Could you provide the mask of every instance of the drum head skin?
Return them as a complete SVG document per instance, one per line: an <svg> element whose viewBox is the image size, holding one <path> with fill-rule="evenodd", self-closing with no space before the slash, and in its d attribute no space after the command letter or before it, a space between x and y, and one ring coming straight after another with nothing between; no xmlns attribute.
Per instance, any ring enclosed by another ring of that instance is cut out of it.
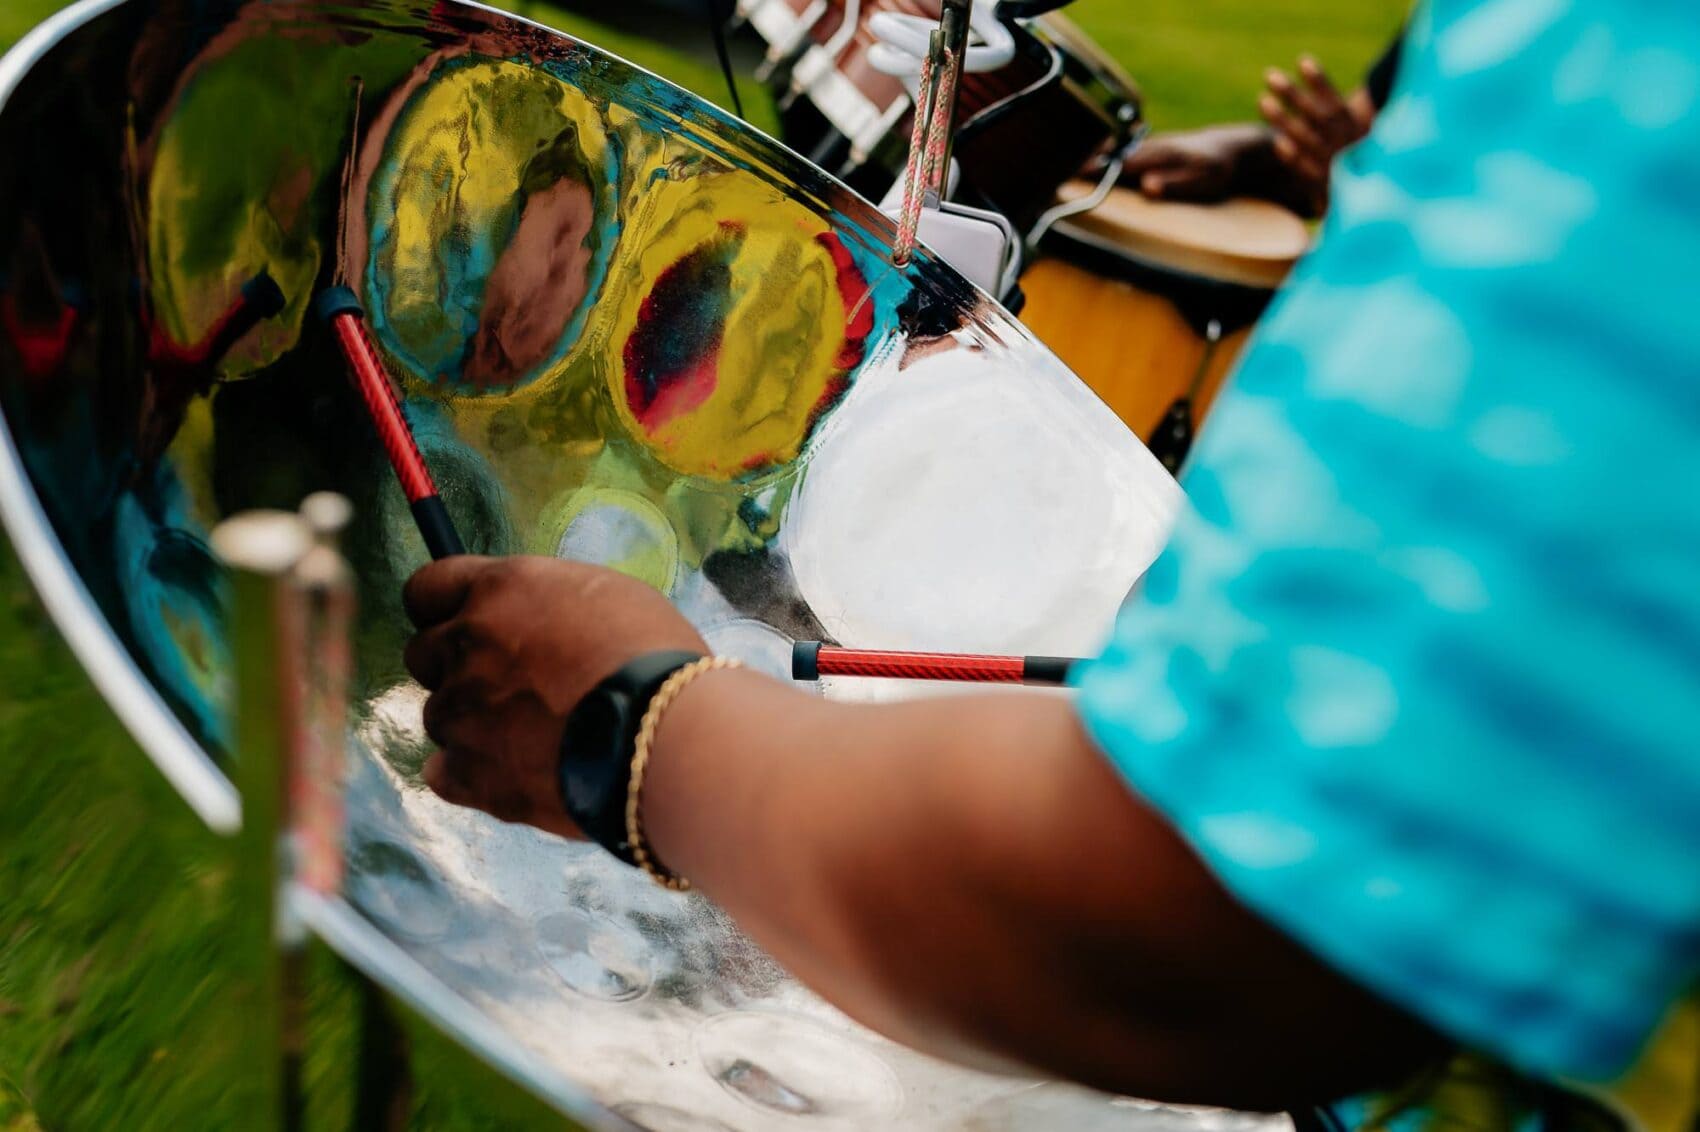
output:
<svg viewBox="0 0 1700 1132"><path fill-rule="evenodd" d="M344 547L360 583L343 897L481 1027L536 1066L531 1085L600 1126L772 1129L960 1129L1029 1084L963 1072L908 1052L854 1025L793 982L702 898L666 892L597 850L446 805L420 786L422 692L402 671L400 586L426 554L332 341L306 313L317 290L339 281L355 288L445 500L471 551L574 556L625 571L664 591L723 650L780 671L791 639L828 637L866 646L1092 653L1161 544L1181 499L1174 483L1104 405L1004 312L925 252L894 268L889 220L800 158L685 92L581 42L472 4L407 0L92 0L0 67L0 151L30 159L0 162L0 412L0 513L54 615L147 752L179 784L232 766L225 578L205 546L212 523L250 507L295 507L311 490L341 491L356 508ZM1074 1111L1094 1112L1108 1101L1081 1093Z"/></svg>
<svg viewBox="0 0 1700 1132"><path fill-rule="evenodd" d="M1108 246L1151 265L1220 282L1271 290L1279 286L1298 259L1310 248L1309 227L1295 213L1270 202L1246 197L1210 204L1151 200L1132 188L1115 187L1098 207L1068 218L1065 227L1096 238ZM1064 185L1058 194L1058 203L1071 203L1091 195L1094 186L1078 181Z"/></svg>

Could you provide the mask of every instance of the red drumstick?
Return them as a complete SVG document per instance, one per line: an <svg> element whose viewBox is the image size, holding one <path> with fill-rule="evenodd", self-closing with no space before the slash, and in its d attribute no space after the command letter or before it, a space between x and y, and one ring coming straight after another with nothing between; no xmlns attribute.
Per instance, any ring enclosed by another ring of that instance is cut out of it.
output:
<svg viewBox="0 0 1700 1132"><path fill-rule="evenodd" d="M813 681L825 676L849 676L990 683L1058 685L1065 684L1078 658L1038 656L1013 656L889 651L842 648L815 641L798 641L793 648L792 676L797 681Z"/></svg>
<svg viewBox="0 0 1700 1132"><path fill-rule="evenodd" d="M315 302L315 314L331 326L349 366L351 375L407 499L421 535L434 560L466 553L406 420L394 388L367 333L363 320L363 308L350 288L335 285L321 292Z"/></svg>

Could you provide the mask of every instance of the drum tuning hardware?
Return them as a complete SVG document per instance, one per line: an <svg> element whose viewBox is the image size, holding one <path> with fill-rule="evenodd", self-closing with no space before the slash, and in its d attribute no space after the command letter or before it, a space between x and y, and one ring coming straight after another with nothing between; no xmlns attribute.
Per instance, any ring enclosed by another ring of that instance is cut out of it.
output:
<svg viewBox="0 0 1700 1132"><path fill-rule="evenodd" d="M1207 375L1223 334L1221 320L1212 318L1206 326L1204 347L1186 391L1171 404L1152 435L1149 445L1151 451L1172 475L1177 475L1190 451L1196 432L1193 405Z"/></svg>
<svg viewBox="0 0 1700 1132"><path fill-rule="evenodd" d="M879 11L867 20L867 30L876 40L868 55L868 63L878 71L916 84L929 51L930 33L941 25L923 17L899 12ZM997 6L981 6L970 10L966 22L970 35L963 43L961 68L963 73L982 73L1001 70L1016 57L1015 36L1002 21Z"/></svg>
<svg viewBox="0 0 1700 1132"><path fill-rule="evenodd" d="M1044 237L1056 223L1097 208L1107 199L1120 180L1126 159L1135 151L1149 133L1149 126L1141 122L1134 126L1126 141L1109 154L1104 171L1092 192L1080 198L1057 204L1040 215L1029 234L1027 242L1029 249L1036 249Z"/></svg>

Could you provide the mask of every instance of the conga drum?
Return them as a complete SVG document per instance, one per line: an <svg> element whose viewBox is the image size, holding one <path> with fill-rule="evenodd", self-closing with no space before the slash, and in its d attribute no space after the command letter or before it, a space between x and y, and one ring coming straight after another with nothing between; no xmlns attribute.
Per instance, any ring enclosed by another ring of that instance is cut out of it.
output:
<svg viewBox="0 0 1700 1132"><path fill-rule="evenodd" d="M1018 48L1027 58L1047 64L1041 75L1031 61L1025 73L1015 66L981 75L965 75L959 93L960 126L953 152L962 167L965 193L1005 214L1018 228L1026 230L1049 203L1057 187L1073 175L1093 153L1116 149L1127 141L1142 119L1142 96L1132 77L1076 24L1057 11L1019 22Z"/></svg>
<svg viewBox="0 0 1700 1132"><path fill-rule="evenodd" d="M1266 201L1244 198L1211 205L1151 201L1134 190L1117 187L1098 206L1055 223L1042 241L1040 255L1021 279L1027 301L1021 319L1089 384L1137 435L1150 440L1178 399L1190 398L1194 417L1201 420L1254 324L1310 241L1309 227L1292 212ZM1092 187L1077 181L1064 187L1058 200L1065 204L1089 196Z"/></svg>
<svg viewBox="0 0 1700 1132"><path fill-rule="evenodd" d="M167 821L194 815L222 836L266 812L231 781L262 782L273 743L230 699L226 576L205 547L221 518L333 489L356 506L343 546L359 581L340 892L288 897L289 922L404 1006L420 1046L453 1048L529 1091L555 1123L438 1109L432 1126L947 1132L1022 1123L1033 1081L958 1070L872 1034L810 994L701 896L668 892L599 850L447 805L420 785L423 693L399 664L409 629L397 593L426 554L328 333L305 316L314 294L331 284L352 288L450 512L472 551L563 555L627 572L664 592L719 651L783 674L794 638L906 648L1065 654L1094 650L1166 536L1180 490L1112 412L1013 319L924 249L901 268L892 263L893 224L842 184L697 98L586 44L475 3L409 0L130 2L78 6L0 65L0 151L32 157L0 164L0 264L46 255L40 278L82 281L88 309L51 355L0 337L0 517L52 618L151 760L123 753L157 788L114 799L79 777L42 796L57 822L0 831L0 855L61 866L150 805ZM73 940L43 952L56 1090L119 1090L156 1061L171 1079L147 1114L171 1127L205 1124L186 1043L218 1036L114 991L75 1004L90 901L0 906L0 937ZM265 969L194 919L266 889L277 846L257 841L258 889L171 856L209 833L151 847L179 915L163 954L138 933L135 963L170 967L199 998L219 998L223 964ZM1152 1110L1074 1089L1043 1110L1052 1129L1215 1127L1216 1115ZM351 1062L309 1015L292 1035L309 1090ZM224 313L263 274L284 298L234 342ZM360 1065L381 1080L398 1038L368 1031ZM117 1030L133 1063L72 1064ZM0 789L64 752L0 758ZM161 386L154 333L193 355ZM123 1011L82 1042L91 1002ZM306 998L317 1007L347 999L335 984Z"/></svg>

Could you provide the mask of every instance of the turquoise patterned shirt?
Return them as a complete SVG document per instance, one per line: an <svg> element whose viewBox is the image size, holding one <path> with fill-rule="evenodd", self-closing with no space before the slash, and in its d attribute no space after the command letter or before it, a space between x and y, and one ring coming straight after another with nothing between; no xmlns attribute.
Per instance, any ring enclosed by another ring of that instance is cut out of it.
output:
<svg viewBox="0 0 1700 1132"><path fill-rule="evenodd" d="M1394 97L1369 137L1341 160L1322 240L1275 303L1208 424L1184 481L1192 509L1122 616L1108 651L1079 676L1081 710L1093 735L1130 784L1162 810L1235 895L1343 972L1459 1041L1535 1078L1615 1081L1700 971L1700 6L1693 0L1434 0L1414 15Z"/></svg>

